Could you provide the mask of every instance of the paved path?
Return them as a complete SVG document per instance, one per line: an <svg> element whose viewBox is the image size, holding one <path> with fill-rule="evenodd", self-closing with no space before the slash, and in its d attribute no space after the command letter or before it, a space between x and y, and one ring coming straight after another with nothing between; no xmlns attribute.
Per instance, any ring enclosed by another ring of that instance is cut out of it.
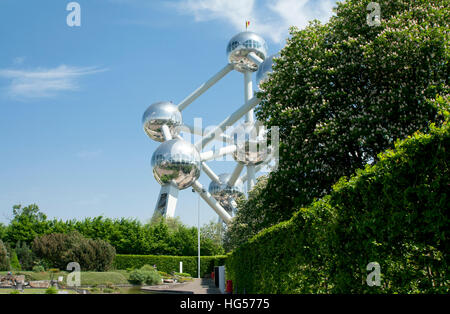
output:
<svg viewBox="0 0 450 314"><path fill-rule="evenodd" d="M213 281L209 278L205 278L199 279L197 278L192 281L185 283L169 285L150 286L146 286L142 288L142 290L160 293L165 293L194 294L220 294L220 289L216 288Z"/></svg>

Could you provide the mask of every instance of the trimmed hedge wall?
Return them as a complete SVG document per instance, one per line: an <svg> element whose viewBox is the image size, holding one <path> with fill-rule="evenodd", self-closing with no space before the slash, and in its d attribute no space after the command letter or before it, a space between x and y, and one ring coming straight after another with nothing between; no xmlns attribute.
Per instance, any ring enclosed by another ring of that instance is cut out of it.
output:
<svg viewBox="0 0 450 314"><path fill-rule="evenodd" d="M198 264L197 266L198 257L192 256L168 256L146 255L123 255L117 254L113 266L116 269L138 269L145 265L156 265L158 270L168 273L175 272L179 272L179 263L183 261L183 273L188 273L197 278L198 270ZM205 277L210 275L214 268L214 266L220 266L225 265L226 256L216 256L208 257L201 257L200 266L201 277Z"/></svg>
<svg viewBox="0 0 450 314"><path fill-rule="evenodd" d="M430 134L415 134L396 144L395 149L379 155L379 161L374 165L358 171L351 179L342 178L334 187L329 195L298 211L293 218L263 231L242 246L229 254L226 263L227 275L239 292L256 293L449 293L450 281L448 253L450 249L449 242L449 168L450 134L448 126L445 122L441 128L431 127ZM381 269L381 286L368 287L366 280L369 273L366 266L372 262L379 262Z"/></svg>

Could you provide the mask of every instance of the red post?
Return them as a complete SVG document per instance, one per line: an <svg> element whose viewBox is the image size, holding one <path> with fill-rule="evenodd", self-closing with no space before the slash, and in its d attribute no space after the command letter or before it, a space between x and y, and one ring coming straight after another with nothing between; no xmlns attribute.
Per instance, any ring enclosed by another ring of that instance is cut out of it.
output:
<svg viewBox="0 0 450 314"><path fill-rule="evenodd" d="M215 271L211 272L211 279L214 280L215 276L215 272L213 272Z"/></svg>
<svg viewBox="0 0 450 314"><path fill-rule="evenodd" d="M228 294L232 294L233 289L232 284L232 280L227 280L226 283L226 293Z"/></svg>

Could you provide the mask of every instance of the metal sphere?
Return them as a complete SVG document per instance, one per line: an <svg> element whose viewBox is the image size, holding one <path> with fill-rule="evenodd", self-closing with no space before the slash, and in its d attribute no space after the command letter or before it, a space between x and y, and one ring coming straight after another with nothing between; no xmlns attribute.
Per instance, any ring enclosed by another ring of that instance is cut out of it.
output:
<svg viewBox="0 0 450 314"><path fill-rule="evenodd" d="M261 64L256 74L256 81L258 86L263 83L267 81L268 77L268 74L273 72L273 58L277 55L271 55Z"/></svg>
<svg viewBox="0 0 450 314"><path fill-rule="evenodd" d="M234 143L237 147L236 151L233 155L234 159L238 162L245 165L256 165L260 164L266 160L269 154L269 150L267 143L266 130L259 126L249 122L245 122L239 126L233 131L234 135Z"/></svg>
<svg viewBox="0 0 450 314"><path fill-rule="evenodd" d="M178 134L178 127L182 125L182 117L181 113L176 105L170 102L159 102L151 105L145 112L143 116L143 126L144 130L150 138L156 141L160 142L164 142L164 138L162 130L162 125L167 125L173 137Z"/></svg>
<svg viewBox="0 0 450 314"><path fill-rule="evenodd" d="M211 182L209 186L209 193L217 199L220 198L230 197L237 198L243 194L243 184L239 179L234 186L227 185L231 177L231 174L225 173L220 175L219 176L220 184L214 181Z"/></svg>
<svg viewBox="0 0 450 314"><path fill-rule="evenodd" d="M174 139L162 143L153 154L151 162L155 179L162 185L172 184L180 190L188 188L199 178L201 169L201 160L200 155L195 146L181 139Z"/></svg>
<svg viewBox="0 0 450 314"><path fill-rule="evenodd" d="M237 71L242 72L250 71L254 72L258 70L258 64L251 60L247 57L249 53L253 52L264 61L267 56L268 49L265 40L259 35L255 33L246 31L247 32L242 32L234 36L230 41L227 48L228 61L234 65Z"/></svg>
<svg viewBox="0 0 450 314"><path fill-rule="evenodd" d="M219 175L220 184L214 181L211 182L208 189L212 196L217 200L218 200L221 205L225 210L231 214L235 205L235 200L244 194L243 184L240 180L236 181L235 185L233 186L228 185L228 181L231 179L231 174L226 173Z"/></svg>

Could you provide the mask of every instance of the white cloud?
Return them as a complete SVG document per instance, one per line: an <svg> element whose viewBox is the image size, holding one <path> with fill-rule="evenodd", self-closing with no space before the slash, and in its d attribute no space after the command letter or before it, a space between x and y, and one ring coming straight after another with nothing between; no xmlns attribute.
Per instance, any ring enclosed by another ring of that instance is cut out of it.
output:
<svg viewBox="0 0 450 314"><path fill-rule="evenodd" d="M0 69L0 77L2 77L10 80L10 84L6 87L6 91L11 97L18 98L34 98L51 97L62 91L73 91L78 89L78 79L83 76L105 71L107 69L100 69L96 67L75 67L63 65L52 69L39 68L31 70Z"/></svg>
<svg viewBox="0 0 450 314"><path fill-rule="evenodd" d="M251 21L251 30L257 32L276 43L282 42L288 35L288 30L290 26L296 26L300 28L307 26L309 21L317 19L325 23L333 14L332 9L336 4L336 0L232 0L179 0L176 5L180 13L193 15L196 21L221 20L228 23L238 31L244 30L246 19Z"/></svg>

